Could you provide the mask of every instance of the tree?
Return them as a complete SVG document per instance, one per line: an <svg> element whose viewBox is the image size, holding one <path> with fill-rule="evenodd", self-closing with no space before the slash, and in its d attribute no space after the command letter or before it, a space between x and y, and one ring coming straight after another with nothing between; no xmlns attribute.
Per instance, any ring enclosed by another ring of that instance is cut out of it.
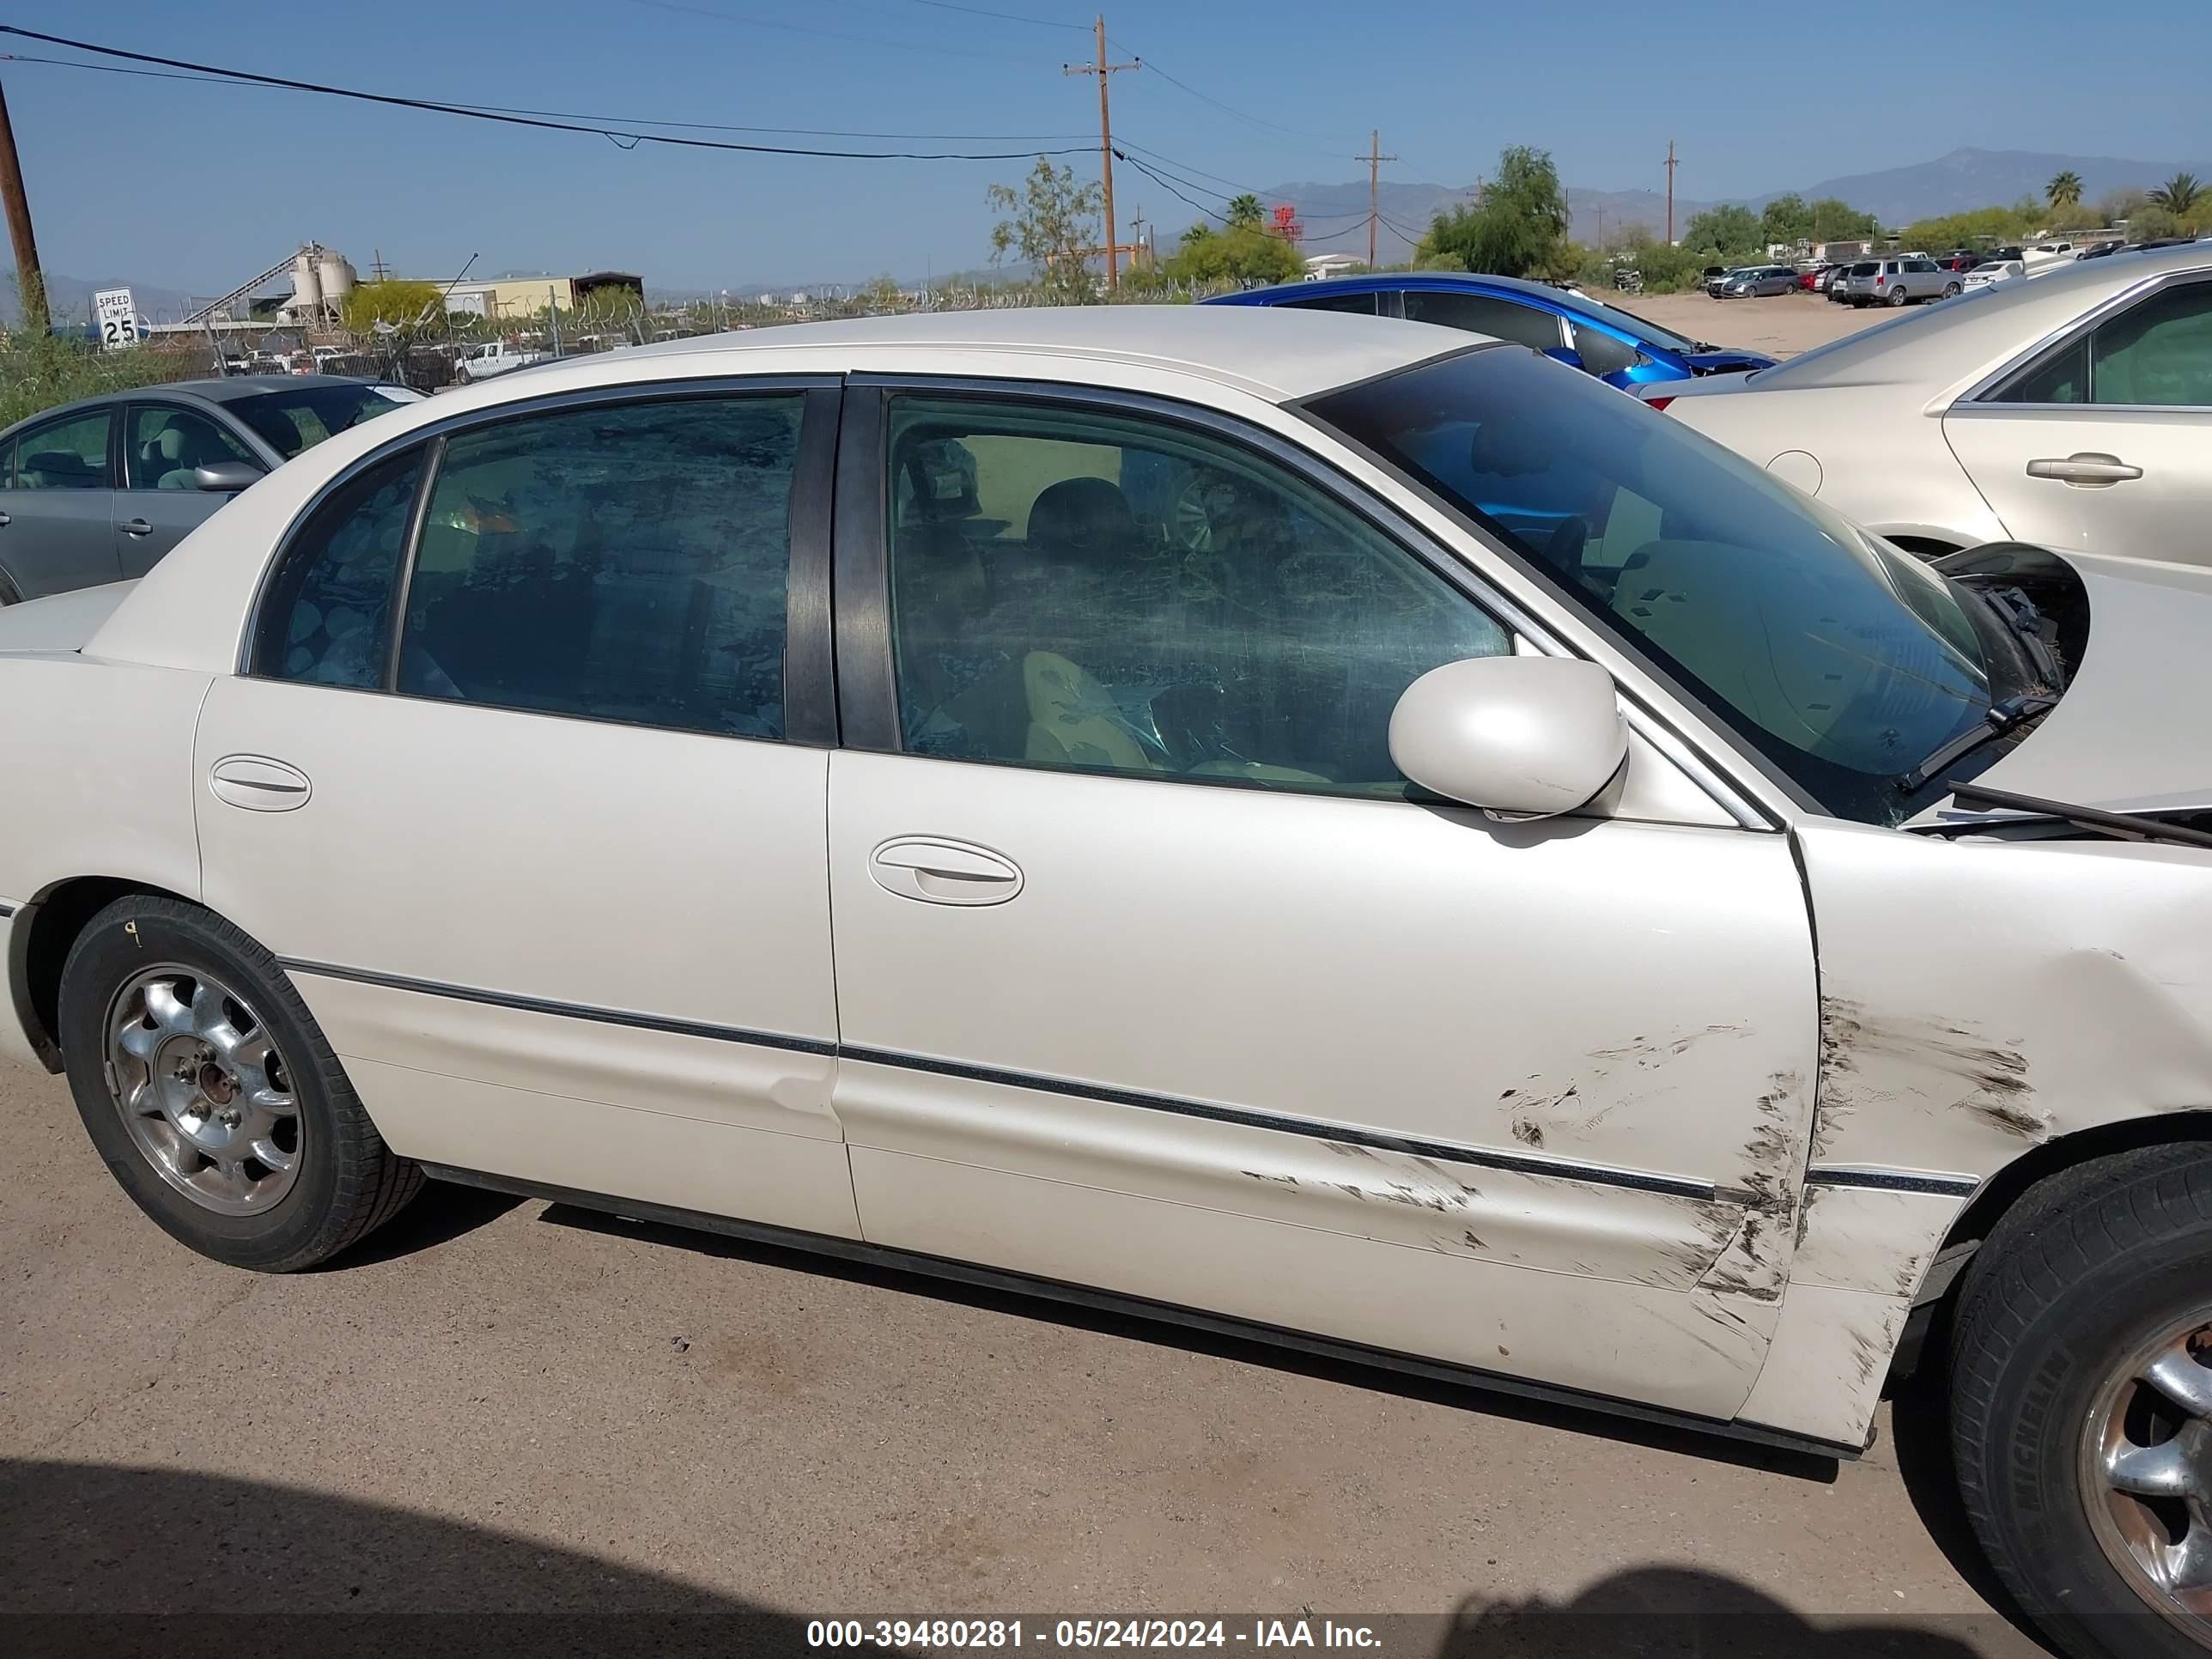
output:
<svg viewBox="0 0 2212 1659"><path fill-rule="evenodd" d="M1486 185L1481 203L1437 214L1416 251L1416 264L1444 256L1458 257L1468 270L1516 276L1560 275L1569 216L1566 201L1549 152L1517 145L1503 151L1496 179Z"/></svg>
<svg viewBox="0 0 2212 1659"><path fill-rule="evenodd" d="M1808 210L1811 221L1809 233L1813 240L1821 241L1871 238L1878 232L1875 216L1858 210L1839 198L1826 198L1813 201Z"/></svg>
<svg viewBox="0 0 2212 1659"><path fill-rule="evenodd" d="M345 326L357 332L367 332L379 321L403 329L429 317L442 321L442 291L437 284L425 281L393 279L358 284L346 295L340 311Z"/></svg>
<svg viewBox="0 0 2212 1659"><path fill-rule="evenodd" d="M1683 247L1712 254L1723 263L1747 260L1764 252L1764 234L1761 221L1741 205L1725 204L1693 216L1685 228L1680 243Z"/></svg>
<svg viewBox="0 0 2212 1659"><path fill-rule="evenodd" d="M2148 192L2149 203L2172 214L2185 226L2195 223L2197 209L2202 204L2206 204L2207 191L2191 173L2179 172Z"/></svg>
<svg viewBox="0 0 2212 1659"><path fill-rule="evenodd" d="M903 308L903 296L893 277L886 273L872 279L865 287L858 298L865 311L878 313L894 312Z"/></svg>
<svg viewBox="0 0 2212 1659"><path fill-rule="evenodd" d="M1263 210L1258 196L1244 192L1228 201L1226 216L1227 224L1233 228L1249 227L1258 228L1263 222Z"/></svg>
<svg viewBox="0 0 2212 1659"><path fill-rule="evenodd" d="M2136 210L2129 220L2127 229L2131 238L2139 241L2182 234L2185 227L2179 216L2161 206L2148 203Z"/></svg>
<svg viewBox="0 0 2212 1659"><path fill-rule="evenodd" d="M1020 189L998 183L988 186L988 201L996 210L1013 216L995 224L991 234L992 261L997 265L1012 251L1031 267L1040 294L1053 303L1087 303L1096 298L1086 260L1097 244L1102 193L1097 183L1078 183L1071 167L1055 166L1041 155Z"/></svg>
<svg viewBox="0 0 2212 1659"><path fill-rule="evenodd" d="M1766 244L1791 243L1813 237L1813 211L1802 198L1792 191L1778 198L1767 204L1761 213L1761 234Z"/></svg>
<svg viewBox="0 0 2212 1659"><path fill-rule="evenodd" d="M1215 283L1225 281L1278 283L1293 280L1304 273L1304 264L1294 246L1261 228L1257 223L1232 222L1218 231L1200 223L1183 233L1177 252L1164 265L1165 275L1179 283Z"/></svg>
<svg viewBox="0 0 2212 1659"><path fill-rule="evenodd" d="M2056 173L2046 185L2045 198L2048 204L2054 209L2075 207L2080 204L2082 196L2082 184L2079 174L2070 168Z"/></svg>

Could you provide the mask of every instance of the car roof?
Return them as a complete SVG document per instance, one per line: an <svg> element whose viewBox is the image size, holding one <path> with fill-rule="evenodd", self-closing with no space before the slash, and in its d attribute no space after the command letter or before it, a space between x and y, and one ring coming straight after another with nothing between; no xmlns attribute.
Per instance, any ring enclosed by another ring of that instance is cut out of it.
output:
<svg viewBox="0 0 2212 1659"><path fill-rule="evenodd" d="M1430 291L1463 291L1514 295L1559 309L1571 309L1574 296L1548 283L1493 274L1419 270L1376 273L1314 281L1303 281L1212 297L1205 304L1215 306L1272 306L1340 295L1413 290Z"/></svg>
<svg viewBox="0 0 2212 1659"><path fill-rule="evenodd" d="M41 410L0 431L0 441L4 441L17 431L58 418L131 402L145 403L178 396L222 404L264 393L322 386L367 386L372 383L358 376L277 374L274 375L211 378L156 383L96 394Z"/></svg>
<svg viewBox="0 0 2212 1659"><path fill-rule="evenodd" d="M1902 312L1899 317L1756 374L1754 383L1762 389L1887 380L1938 387L2031 345L2106 301L2166 274L2200 270L2212 274L2212 242L2167 249L2115 253L2094 261L2074 263L2023 281L1989 288L1966 304Z"/></svg>
<svg viewBox="0 0 2212 1659"><path fill-rule="evenodd" d="M556 374L608 364L607 376L633 379L672 358L708 360L726 373L776 373L778 355L851 348L856 371L912 354L986 352L1041 360L1032 373L1051 373L1049 362L1109 362L1164 369L1287 403L1398 369L1462 348L1480 337L1416 323L1322 313L1267 314L1260 309L1184 305L1116 305L952 311L792 325L672 341L538 366L527 381L532 395L543 394Z"/></svg>

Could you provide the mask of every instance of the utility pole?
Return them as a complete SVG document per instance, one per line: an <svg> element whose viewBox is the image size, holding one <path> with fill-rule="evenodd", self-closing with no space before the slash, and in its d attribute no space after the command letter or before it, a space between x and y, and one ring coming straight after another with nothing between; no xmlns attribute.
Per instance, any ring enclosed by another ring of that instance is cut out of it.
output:
<svg viewBox="0 0 2212 1659"><path fill-rule="evenodd" d="M1370 150L1364 155L1357 155L1351 159L1366 161L1370 167L1370 204L1369 228L1368 265L1370 271L1375 269L1376 262L1377 225L1379 216L1379 165L1385 161L1395 161L1400 159L1394 155L1382 155L1379 149L1379 130L1370 130Z"/></svg>
<svg viewBox="0 0 2212 1659"><path fill-rule="evenodd" d="M1102 13L1096 17L1096 64L1063 65L1063 75L1094 75L1097 77L1102 132L1101 150L1106 259L1106 287L1110 293L1118 288L1118 256L1115 216L1110 118L1108 83L1110 74L1139 67L1139 60L1110 65L1107 60L1106 34Z"/></svg>
<svg viewBox="0 0 2212 1659"><path fill-rule="evenodd" d="M1666 240L1670 246L1674 242L1674 171L1678 164L1675 154L1674 141L1670 138L1665 166L1667 169L1666 213Z"/></svg>
<svg viewBox="0 0 2212 1659"><path fill-rule="evenodd" d="M0 89L0 203L3 203L17 272L25 331L41 337L50 331L50 317L33 231L13 131L8 113L3 89Z"/></svg>

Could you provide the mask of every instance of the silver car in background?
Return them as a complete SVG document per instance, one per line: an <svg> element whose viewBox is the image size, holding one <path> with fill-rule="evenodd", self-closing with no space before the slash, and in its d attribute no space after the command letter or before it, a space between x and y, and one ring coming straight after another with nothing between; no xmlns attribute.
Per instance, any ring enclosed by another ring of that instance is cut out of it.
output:
<svg viewBox="0 0 2212 1659"><path fill-rule="evenodd" d="M1929 556L1997 539L2212 566L2212 245L2202 243L2074 264L2035 279L2003 282L1972 301L1890 321L1762 371L1639 388L1639 395L1899 544Z"/></svg>
<svg viewBox="0 0 2212 1659"><path fill-rule="evenodd" d="M1926 258L1891 258L1856 262L1843 289L1847 302L1857 307L1879 303L1899 307L1915 301L1948 297L1962 292L1963 280L1959 273L1948 270Z"/></svg>
<svg viewBox="0 0 2212 1659"><path fill-rule="evenodd" d="M1715 298L1769 297L1795 291L1798 285L1798 274L1792 267L1778 264L1747 267L1727 278L1715 289Z"/></svg>

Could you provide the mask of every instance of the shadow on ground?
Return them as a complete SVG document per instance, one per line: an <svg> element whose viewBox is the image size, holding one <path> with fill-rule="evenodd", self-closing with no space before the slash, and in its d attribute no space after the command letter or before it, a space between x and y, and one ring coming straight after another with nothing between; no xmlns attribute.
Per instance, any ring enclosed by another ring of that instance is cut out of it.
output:
<svg viewBox="0 0 2212 1659"><path fill-rule="evenodd" d="M14 1659L228 1659L247 1653L315 1655L315 1659L424 1659L447 1654L538 1659L557 1655L805 1656L805 1620L662 1577L491 1529L298 1489L198 1474L45 1462L0 1462L0 1560L10 1564L0 1587L0 1650Z"/></svg>
<svg viewBox="0 0 2212 1659"><path fill-rule="evenodd" d="M1611 1575L1565 1602L1468 1602L1462 1605L1437 1650L1438 1659L1973 1659L2038 1653L1998 1615L1959 1615L1938 1620L1880 1617L1814 1624L1758 1590L1707 1571L1649 1566Z"/></svg>

